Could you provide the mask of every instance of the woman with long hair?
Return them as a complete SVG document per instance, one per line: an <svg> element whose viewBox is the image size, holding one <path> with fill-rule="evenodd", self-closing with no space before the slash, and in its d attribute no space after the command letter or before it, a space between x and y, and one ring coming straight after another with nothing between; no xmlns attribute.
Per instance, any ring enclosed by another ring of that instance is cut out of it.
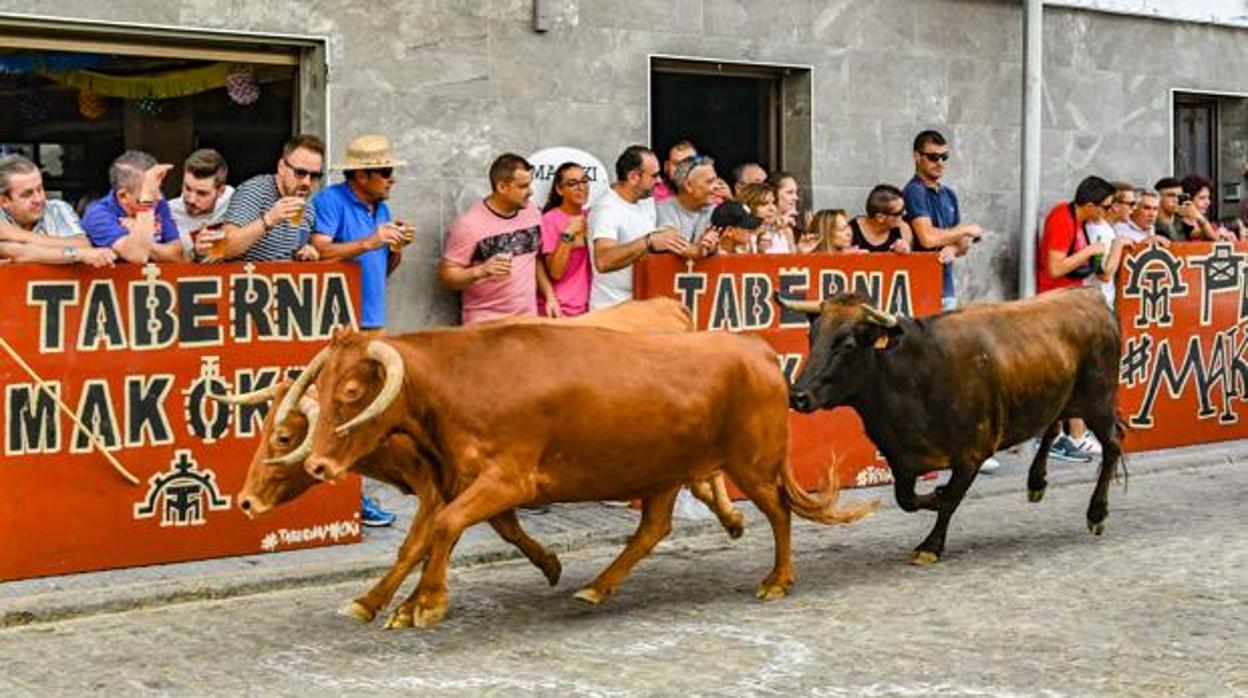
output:
<svg viewBox="0 0 1248 698"><path fill-rule="evenodd" d="M592 282L592 271L586 242L589 188L589 181L583 168L575 162L565 162L556 169L549 194L543 209L541 232L542 237L541 258L550 279L550 287L539 289L538 314L549 317L570 317L580 315L587 311Z"/></svg>
<svg viewBox="0 0 1248 698"><path fill-rule="evenodd" d="M852 233L847 212L842 209L823 209L814 214L810 222L797 241L797 250L802 253L830 252L835 253L863 253L867 251L854 246Z"/></svg>
<svg viewBox="0 0 1248 698"><path fill-rule="evenodd" d="M738 193L737 200L746 205L754 216L763 220L763 224L756 230L751 251L759 253L771 252L776 234L776 224L778 212L776 191L769 183L753 183L743 185Z"/></svg>
<svg viewBox="0 0 1248 698"><path fill-rule="evenodd" d="M790 253L796 251L796 232L804 228L804 221L799 221L800 211L799 212L800 196L797 180L792 174L784 171L773 172L768 180L776 192L777 218L774 228L776 234L769 253Z"/></svg>

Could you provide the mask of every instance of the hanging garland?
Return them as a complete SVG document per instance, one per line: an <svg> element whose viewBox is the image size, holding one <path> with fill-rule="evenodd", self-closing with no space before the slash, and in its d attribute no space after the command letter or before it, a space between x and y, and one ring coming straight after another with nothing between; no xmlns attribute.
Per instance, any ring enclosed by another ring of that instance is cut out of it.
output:
<svg viewBox="0 0 1248 698"><path fill-rule="evenodd" d="M232 75L250 71L250 67L242 64L220 62L203 67L137 76L115 76L84 70L65 72L55 72L39 71L39 75L59 83L103 96L135 100L144 98L167 99L188 96L224 87Z"/></svg>

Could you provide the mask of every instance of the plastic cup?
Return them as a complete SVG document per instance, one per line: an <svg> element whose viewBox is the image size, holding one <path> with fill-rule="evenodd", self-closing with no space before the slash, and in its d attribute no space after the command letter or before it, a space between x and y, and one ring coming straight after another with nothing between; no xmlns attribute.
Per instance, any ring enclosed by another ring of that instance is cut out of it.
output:
<svg viewBox="0 0 1248 698"><path fill-rule="evenodd" d="M299 207L292 214L289 219L290 224L295 227L298 227L302 225L304 215L304 211L306 207L306 200L301 200Z"/></svg>

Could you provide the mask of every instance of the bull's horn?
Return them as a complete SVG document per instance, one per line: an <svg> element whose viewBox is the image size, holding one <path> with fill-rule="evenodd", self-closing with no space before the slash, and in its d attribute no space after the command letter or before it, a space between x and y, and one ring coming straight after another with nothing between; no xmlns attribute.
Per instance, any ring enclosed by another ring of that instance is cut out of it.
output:
<svg viewBox="0 0 1248 698"><path fill-rule="evenodd" d="M330 347L325 347L313 358L294 382L279 405L276 414L274 424L281 424L289 414L298 404L308 386L314 381L329 353Z"/></svg>
<svg viewBox="0 0 1248 698"><path fill-rule="evenodd" d="M284 456L269 458L263 461L268 464L295 465L301 464L311 451L313 437L319 410L319 402L306 396L299 401L299 410L307 417L307 431L301 444L292 451Z"/></svg>
<svg viewBox="0 0 1248 698"><path fill-rule="evenodd" d="M401 356L395 348L385 342L378 340L371 340L366 351L367 356L381 364L384 370L385 381L377 396L370 405L349 421L335 428L336 433L343 435L352 428L378 415L390 406L397 396L402 386L405 374L404 364Z"/></svg>
<svg viewBox="0 0 1248 698"><path fill-rule="evenodd" d="M275 383L262 389L246 393L240 394L229 393L223 394L208 394L208 397L219 402L232 405L253 405L268 401L273 399L278 391L279 385Z"/></svg>
<svg viewBox="0 0 1248 698"><path fill-rule="evenodd" d="M891 328L897 326L897 318L893 315L875 308L865 303L862 307L869 321L887 328Z"/></svg>
<svg viewBox="0 0 1248 698"><path fill-rule="evenodd" d="M807 314L820 314L822 303L819 301L793 300L784 298L777 293L775 298L779 304L790 311Z"/></svg>

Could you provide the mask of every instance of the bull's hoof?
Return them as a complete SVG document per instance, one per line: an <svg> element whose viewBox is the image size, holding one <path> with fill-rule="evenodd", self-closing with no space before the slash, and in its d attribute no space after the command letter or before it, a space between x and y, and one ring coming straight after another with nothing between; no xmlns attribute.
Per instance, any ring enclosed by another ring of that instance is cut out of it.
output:
<svg viewBox="0 0 1248 698"><path fill-rule="evenodd" d="M394 611L389 617L384 625L384 629L389 630L413 628L414 622L412 612L407 609L401 608Z"/></svg>
<svg viewBox="0 0 1248 698"><path fill-rule="evenodd" d="M418 608L414 621L416 626L422 628L429 628L439 623L445 615L446 611L446 605L429 608Z"/></svg>
<svg viewBox="0 0 1248 698"><path fill-rule="evenodd" d="M939 560L939 555L933 552L924 550L915 550L910 554L909 564L917 566L925 566L934 564Z"/></svg>
<svg viewBox="0 0 1248 698"><path fill-rule="evenodd" d="M1091 533L1098 536L1103 535L1106 529L1105 521L1097 522L1088 521L1088 528Z"/></svg>
<svg viewBox="0 0 1248 698"><path fill-rule="evenodd" d="M546 557L541 566L541 570L549 583L551 587L556 586L560 578L562 569L561 563L557 556L553 553Z"/></svg>
<svg viewBox="0 0 1248 698"><path fill-rule="evenodd" d="M736 515L726 522L721 522L731 539L738 539L744 534L744 517L737 511Z"/></svg>
<svg viewBox="0 0 1248 698"><path fill-rule="evenodd" d="M756 590L756 598L763 601L768 601L780 599L788 595L790 584L769 582L763 581Z"/></svg>
<svg viewBox="0 0 1248 698"><path fill-rule="evenodd" d="M1037 490L1028 490L1028 501L1032 503L1038 503L1044 498L1046 490L1042 489Z"/></svg>
<svg viewBox="0 0 1248 698"><path fill-rule="evenodd" d="M576 599L591 605L599 605L604 601L607 595L592 587L585 587L576 592L573 596Z"/></svg>
<svg viewBox="0 0 1248 698"><path fill-rule="evenodd" d="M353 600L344 605L337 611L338 615L355 620L363 624L371 623L375 617L375 613L362 604L357 601Z"/></svg>

